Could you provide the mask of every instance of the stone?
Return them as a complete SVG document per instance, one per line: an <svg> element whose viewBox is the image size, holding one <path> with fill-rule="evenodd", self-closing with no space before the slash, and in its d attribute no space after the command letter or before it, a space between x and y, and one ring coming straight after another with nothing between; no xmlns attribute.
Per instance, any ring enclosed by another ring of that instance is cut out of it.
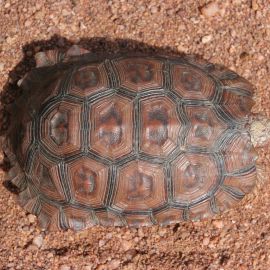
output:
<svg viewBox="0 0 270 270"><path fill-rule="evenodd" d="M210 242L210 238L209 237L205 237L203 240L203 244L204 246L208 246Z"/></svg>
<svg viewBox="0 0 270 270"><path fill-rule="evenodd" d="M26 20L24 24L25 27L27 27L31 26L32 22L33 21L27 20Z"/></svg>
<svg viewBox="0 0 270 270"><path fill-rule="evenodd" d="M202 39L202 43L204 44L208 43L212 40L213 36L211 35L205 35L207 36L203 36Z"/></svg>
<svg viewBox="0 0 270 270"><path fill-rule="evenodd" d="M131 241L123 240L122 243L123 250L125 251L129 250L132 246L132 242Z"/></svg>
<svg viewBox="0 0 270 270"><path fill-rule="evenodd" d="M83 266L82 270L90 270L94 269L93 266L93 264L88 264L84 266Z"/></svg>
<svg viewBox="0 0 270 270"><path fill-rule="evenodd" d="M153 6L153 8L152 6L150 10L152 14L154 14L158 12L158 7L157 6Z"/></svg>
<svg viewBox="0 0 270 270"><path fill-rule="evenodd" d="M37 218L36 217L35 215L31 214L29 214L28 217L29 222L31 223L35 223Z"/></svg>
<svg viewBox="0 0 270 270"><path fill-rule="evenodd" d="M213 2L211 2L207 4L200 8L201 13L206 17L212 17L217 15L220 11L220 9L217 3Z"/></svg>
<svg viewBox="0 0 270 270"><path fill-rule="evenodd" d="M4 7L5 8L7 9L10 8L11 4L8 2L7 2Z"/></svg>
<svg viewBox="0 0 270 270"><path fill-rule="evenodd" d="M39 236L34 237L33 242L33 244L39 248L41 247L43 243L43 239L42 235L37 235Z"/></svg>
<svg viewBox="0 0 270 270"><path fill-rule="evenodd" d="M0 63L0 72L4 70L4 63Z"/></svg>
<svg viewBox="0 0 270 270"><path fill-rule="evenodd" d="M104 240L100 240L99 243L99 247L101 247L105 245L106 241Z"/></svg>
<svg viewBox="0 0 270 270"><path fill-rule="evenodd" d="M121 260L115 259L111 261L108 266L109 266L109 269L112 270L118 269L118 267L119 267L121 262L119 261Z"/></svg>
<svg viewBox="0 0 270 270"><path fill-rule="evenodd" d="M214 226L215 227L219 229L222 229L224 226L224 224L222 220L214 220L212 223Z"/></svg>

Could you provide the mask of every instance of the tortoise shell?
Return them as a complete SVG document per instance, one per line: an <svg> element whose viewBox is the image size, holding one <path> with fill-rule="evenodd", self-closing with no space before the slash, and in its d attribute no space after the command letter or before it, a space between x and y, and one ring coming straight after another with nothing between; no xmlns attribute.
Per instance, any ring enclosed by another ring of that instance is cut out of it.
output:
<svg viewBox="0 0 270 270"><path fill-rule="evenodd" d="M74 48L63 54L51 51L37 55L37 67L27 74L20 84L23 93L12 106L13 121L3 149L12 161L14 166L10 173L13 183L20 188L19 202L27 211L37 215L42 227L79 230L96 224L120 226L125 225L136 226L156 224L166 225L184 220L197 220L228 209L250 192L255 183L256 175L255 158L247 124L247 120L253 103L252 99L253 89L252 85L235 73L221 66L215 65L193 56L176 57L144 55L97 56Z"/></svg>

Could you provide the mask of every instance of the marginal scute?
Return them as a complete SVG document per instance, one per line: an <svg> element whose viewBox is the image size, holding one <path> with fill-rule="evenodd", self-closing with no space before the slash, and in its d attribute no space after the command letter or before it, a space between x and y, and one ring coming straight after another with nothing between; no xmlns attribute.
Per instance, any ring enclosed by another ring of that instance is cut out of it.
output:
<svg viewBox="0 0 270 270"><path fill-rule="evenodd" d="M24 158L25 157L28 149L31 143L32 138L31 134L32 130L32 122L27 122L25 125L24 133L21 145L21 154ZM25 161L25 158L24 159Z"/></svg>
<svg viewBox="0 0 270 270"><path fill-rule="evenodd" d="M225 187L229 187L231 190L232 188L234 189L239 193L246 194L251 192L254 187L256 183L257 176L255 167L254 167L249 170L245 172L242 173L229 175L225 177L223 184Z"/></svg>
<svg viewBox="0 0 270 270"><path fill-rule="evenodd" d="M202 202L193 206L189 209L189 219L195 221L207 218L213 215L214 213L212 209L211 210L210 201L208 200L203 202Z"/></svg>
<svg viewBox="0 0 270 270"><path fill-rule="evenodd" d="M32 122L30 121L28 121L24 123L24 126L21 126L20 133L19 131L16 135L16 150L14 149L16 151L18 162L21 164L25 164L25 163L27 160L27 156L28 150L32 141Z"/></svg>
<svg viewBox="0 0 270 270"><path fill-rule="evenodd" d="M175 223L176 223L180 222L184 220L183 217L184 210L180 209L172 208L167 208L161 211L160 211L154 215L155 218L158 223L159 224L165 226Z"/></svg>
<svg viewBox="0 0 270 270"><path fill-rule="evenodd" d="M252 144L251 145L251 140L249 134L247 133L235 133L227 142L223 147L222 152L224 157L225 163L225 169L227 173L230 173L239 171L244 170L249 167L255 166L255 161L257 157L255 150Z"/></svg>
<svg viewBox="0 0 270 270"><path fill-rule="evenodd" d="M61 184L62 180L58 169L58 164L48 160L47 158L42 155L42 153L38 153L35 157L33 169L32 174L32 180L35 186L46 196L51 199L61 201L65 200L64 192Z"/></svg>
<svg viewBox="0 0 270 270"><path fill-rule="evenodd" d="M40 202L38 198L39 197L35 197L33 198L28 200L26 204L24 205L23 206L24 209L29 213L33 213L37 214L38 210L40 206Z"/></svg>
<svg viewBox="0 0 270 270"><path fill-rule="evenodd" d="M55 50L48 50L44 52L39 52L35 54L36 66L36 67L40 67L51 66L62 61L64 57L64 54L59 51Z"/></svg>
<svg viewBox="0 0 270 270"><path fill-rule="evenodd" d="M253 99L251 97L241 94L241 92L225 90L224 89L221 99L219 103L221 105L222 109L226 111L232 117L237 120L242 119L247 116L248 116L252 107L255 103Z"/></svg>
<svg viewBox="0 0 270 270"><path fill-rule="evenodd" d="M133 105L131 100L123 97L117 96L112 97L106 98L94 104L90 113L89 118L91 123L90 142L90 147L102 156L108 157L114 159L118 158L132 152L133 127L132 123L133 119Z"/></svg>
<svg viewBox="0 0 270 270"><path fill-rule="evenodd" d="M59 207L54 206L51 204L44 202L41 203L42 206L40 211L38 215L38 222L41 228L46 229L51 231L55 231L61 229L62 227L60 223L60 212L58 208Z"/></svg>
<svg viewBox="0 0 270 270"><path fill-rule="evenodd" d="M170 100L166 97L158 97L154 98L146 98L141 101L141 121L142 125L141 132L141 137L140 147L142 151L148 154L158 156L167 156L177 145L177 141L180 128L180 123L178 119L175 104Z"/></svg>
<svg viewBox="0 0 270 270"><path fill-rule="evenodd" d="M153 225L153 223L149 215L142 215L130 214L125 216L126 221L129 226L133 227L148 226Z"/></svg>
<svg viewBox="0 0 270 270"><path fill-rule="evenodd" d="M227 191L220 189L215 195L215 200L217 207L219 211L219 212L223 212L231 208L237 203L240 201L241 197L240 198L235 196Z"/></svg>
<svg viewBox="0 0 270 270"><path fill-rule="evenodd" d="M96 212L96 216L98 220L98 223L103 226L123 226L124 224L122 220L120 219L119 215L116 214L111 211L103 211L101 212Z"/></svg>
<svg viewBox="0 0 270 270"><path fill-rule="evenodd" d="M85 54L89 53L89 51L84 48L79 46L75 44L76 45L71 46L67 51L65 54L65 57L79 56Z"/></svg>
<svg viewBox="0 0 270 270"><path fill-rule="evenodd" d="M245 91L246 92L251 96L254 92L254 88L253 85L244 78L239 76L238 74L220 65L215 65L215 69L213 70L212 75L216 76L221 82L224 88L240 89Z"/></svg>
<svg viewBox="0 0 270 270"><path fill-rule="evenodd" d="M90 211L68 206L70 207L64 207L63 210L65 217L66 220L65 220L67 228L77 231L79 231L93 226L97 224L96 223L91 212L92 211Z"/></svg>
<svg viewBox="0 0 270 270"><path fill-rule="evenodd" d="M38 197L37 199L37 194L35 194L30 186L29 184L29 186L24 189L24 190L20 192L18 200L19 203L24 209L30 213L35 213L36 215L35 207L38 202L37 203Z"/></svg>
<svg viewBox="0 0 270 270"><path fill-rule="evenodd" d="M136 92L143 91L149 89L156 89L162 87L163 79L162 66L163 66L162 62L151 58L147 59L138 57L130 58L115 60L113 62L119 74L120 85L123 87Z"/></svg>

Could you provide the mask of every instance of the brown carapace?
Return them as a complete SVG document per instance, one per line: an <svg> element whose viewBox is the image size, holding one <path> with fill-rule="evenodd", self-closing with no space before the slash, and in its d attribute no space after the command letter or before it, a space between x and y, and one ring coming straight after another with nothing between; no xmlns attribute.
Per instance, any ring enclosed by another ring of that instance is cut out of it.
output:
<svg viewBox="0 0 270 270"><path fill-rule="evenodd" d="M228 209L245 196L254 187L256 178L255 156L249 133L248 117L253 103L252 97L253 91L252 85L234 72L192 56L178 57L135 55L96 56L75 46L63 54L53 51L37 54L37 67L27 74L19 83L23 93L9 108L11 119L3 144L3 150L9 158L13 167L9 173L10 181L19 188L19 202L27 211L37 215L42 227L53 229L68 229L81 230L93 225L120 226L126 225L135 226L158 224L165 225L186 220L197 220Z"/></svg>

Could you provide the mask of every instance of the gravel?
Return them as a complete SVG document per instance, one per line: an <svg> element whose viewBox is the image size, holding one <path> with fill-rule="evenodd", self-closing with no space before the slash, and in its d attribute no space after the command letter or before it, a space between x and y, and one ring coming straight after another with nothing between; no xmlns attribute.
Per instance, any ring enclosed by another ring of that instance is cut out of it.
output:
<svg viewBox="0 0 270 270"><path fill-rule="evenodd" d="M58 48L63 49L77 42L92 52L116 52L123 50L161 51L179 53L192 53L201 55L209 61L227 66L252 82L256 87L254 112L260 112L270 117L270 91L269 87L270 67L270 11L269 0L222 0L218 1L194 0L168 0L164 1L150 0L142 0L130 1L126 0L110 1L66 0L53 1L49 0L6 0L0 2L0 88L4 87L8 80L12 82L22 77L35 64L33 54L46 49ZM0 269L53 269L69 269L73 270L88 269L122 269L127 270L184 269L237 269L242 270L251 269L270 270L270 192L269 183L270 167L270 147L258 150L263 175L256 190L231 211L209 220L162 227L155 226L142 229L94 227L86 231L75 233L70 231L50 233L41 231L36 224L36 219L20 209L13 195L0 184ZM4 174L0 172L1 180Z"/></svg>

